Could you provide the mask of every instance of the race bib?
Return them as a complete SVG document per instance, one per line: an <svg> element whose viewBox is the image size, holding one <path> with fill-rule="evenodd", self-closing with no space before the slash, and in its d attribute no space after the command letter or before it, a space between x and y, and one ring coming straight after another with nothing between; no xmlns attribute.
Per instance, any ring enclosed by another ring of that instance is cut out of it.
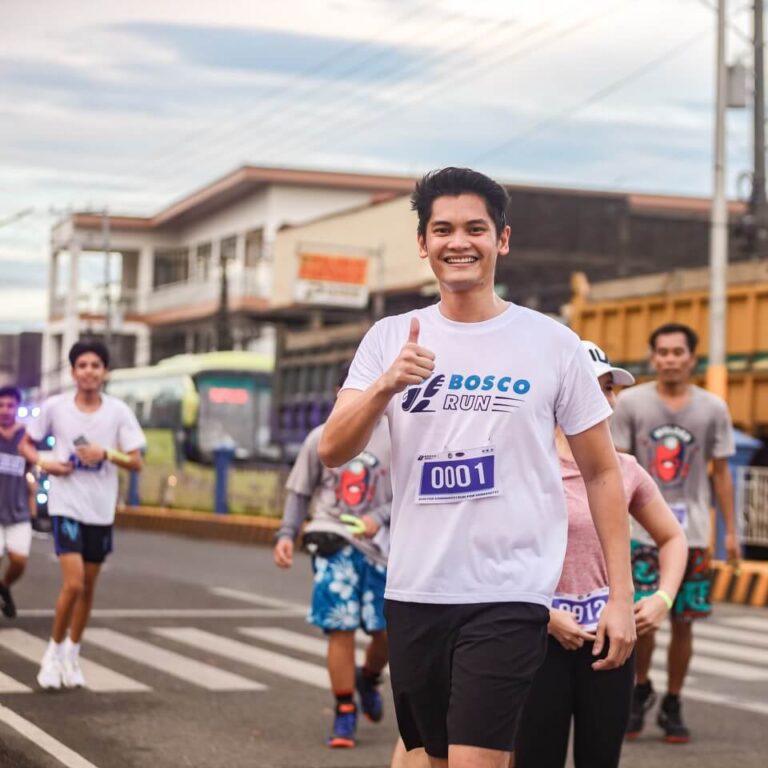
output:
<svg viewBox="0 0 768 768"><path fill-rule="evenodd" d="M14 454L4 453L0 453L0 474L2 474L20 477L25 474L26 462L22 456Z"/></svg>
<svg viewBox="0 0 768 768"><path fill-rule="evenodd" d="M687 502L681 501L677 502L673 502L668 505L683 529L687 531L688 523L688 507Z"/></svg>
<svg viewBox="0 0 768 768"><path fill-rule="evenodd" d="M425 504L445 503L496 496L501 494L496 482L495 459L495 450L493 446L486 446L481 448L445 452L419 456L417 460L421 465L417 499L417 503Z"/></svg>
<svg viewBox="0 0 768 768"><path fill-rule="evenodd" d="M97 472L101 470L104 464L103 460L91 465L83 463L77 455L76 453L71 453L68 460L72 464L74 469L86 471Z"/></svg>
<svg viewBox="0 0 768 768"><path fill-rule="evenodd" d="M570 595L556 592L552 601L552 607L571 612L579 625L585 630L590 632L596 630L600 616L608 601L609 591L608 587L604 587L584 595Z"/></svg>

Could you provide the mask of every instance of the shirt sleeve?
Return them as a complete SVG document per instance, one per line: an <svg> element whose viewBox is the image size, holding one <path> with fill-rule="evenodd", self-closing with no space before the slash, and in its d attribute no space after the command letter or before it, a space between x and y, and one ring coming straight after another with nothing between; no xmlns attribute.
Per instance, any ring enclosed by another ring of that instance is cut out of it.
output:
<svg viewBox="0 0 768 768"><path fill-rule="evenodd" d="M122 403L122 412L118 430L118 449L124 452L129 452L141 449L146 446L146 440L143 432L135 415L128 406Z"/></svg>
<svg viewBox="0 0 768 768"><path fill-rule="evenodd" d="M718 401L718 405L713 434L712 458L726 458L735 455L735 448L733 427L729 412L726 404Z"/></svg>
<svg viewBox="0 0 768 768"><path fill-rule="evenodd" d="M588 356L581 344L577 342L577 346L563 375L555 408L556 421L567 436L581 433L609 417L612 411L601 390Z"/></svg>
<svg viewBox="0 0 768 768"><path fill-rule="evenodd" d="M298 455L286 482L286 489L291 492L311 498L319 483L323 467L317 451L320 437L320 430L314 430L307 437L302 445Z"/></svg>
<svg viewBox="0 0 768 768"><path fill-rule="evenodd" d="M51 418L51 407L50 400L46 400L42 403L38 416L31 421L27 428L27 432L33 442L40 442L52 431Z"/></svg>
<svg viewBox="0 0 768 768"><path fill-rule="evenodd" d="M622 467L623 471L630 471L633 475L633 483L628 505L629 511L633 515L653 501L653 500L659 492L656 483L646 470L638 464L634 457L627 457L627 459L631 459L631 463L622 463Z"/></svg>
<svg viewBox="0 0 768 768"><path fill-rule="evenodd" d="M350 367L349 373L342 389L348 389L365 390L373 384L384 372L383 359L380 335L382 330L378 322L366 333L359 346Z"/></svg>
<svg viewBox="0 0 768 768"><path fill-rule="evenodd" d="M631 409L629 405L629 401L626 397L618 396L615 409L611 418L610 425L612 436L617 450L634 454L634 445Z"/></svg>

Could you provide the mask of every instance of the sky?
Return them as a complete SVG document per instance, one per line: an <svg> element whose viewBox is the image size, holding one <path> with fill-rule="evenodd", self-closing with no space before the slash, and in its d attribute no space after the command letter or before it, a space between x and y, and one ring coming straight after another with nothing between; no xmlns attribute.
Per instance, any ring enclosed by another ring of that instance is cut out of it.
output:
<svg viewBox="0 0 768 768"><path fill-rule="evenodd" d="M470 165L510 183L699 195L711 195L715 25L714 0L472 0L203 0L188 0L183 4L161 0L0 0L0 331L41 328L45 322L49 228L67 210L106 209L116 213L150 214L243 164L414 174L445 165ZM728 188L732 196L744 191L743 175L751 165L751 112L743 109L728 113ZM728 59L750 65L750 0L730 0ZM95 282L101 274L97 259L84 270Z"/></svg>

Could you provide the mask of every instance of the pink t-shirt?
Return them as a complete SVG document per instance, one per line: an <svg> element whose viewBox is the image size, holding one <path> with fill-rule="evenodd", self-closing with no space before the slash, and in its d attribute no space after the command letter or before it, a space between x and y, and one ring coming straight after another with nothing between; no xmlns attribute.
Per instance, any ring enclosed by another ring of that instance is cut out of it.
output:
<svg viewBox="0 0 768 768"><path fill-rule="evenodd" d="M607 571L599 539L590 513L585 483L575 462L559 458L568 514L568 531L567 548L561 577L556 589L556 593L572 595L584 595L608 585ZM634 514L648 504L658 492L655 482L630 454L619 453L618 457L630 514Z"/></svg>

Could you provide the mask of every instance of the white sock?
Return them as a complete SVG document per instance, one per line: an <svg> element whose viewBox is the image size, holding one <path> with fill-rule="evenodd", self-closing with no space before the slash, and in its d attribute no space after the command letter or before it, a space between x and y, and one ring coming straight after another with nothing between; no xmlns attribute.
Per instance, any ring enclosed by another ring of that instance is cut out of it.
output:
<svg viewBox="0 0 768 768"><path fill-rule="evenodd" d="M80 650L80 643L73 643L68 636L65 641L64 648L64 652L68 658L78 658Z"/></svg>
<svg viewBox="0 0 768 768"><path fill-rule="evenodd" d="M51 638L49 642L46 654L62 659L64 647L64 643L58 643Z"/></svg>

